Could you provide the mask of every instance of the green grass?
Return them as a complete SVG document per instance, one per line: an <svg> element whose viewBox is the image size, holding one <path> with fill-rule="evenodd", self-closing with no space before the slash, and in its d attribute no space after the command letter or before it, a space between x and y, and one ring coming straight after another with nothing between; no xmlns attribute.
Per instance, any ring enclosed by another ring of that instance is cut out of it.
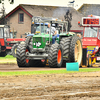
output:
<svg viewBox="0 0 100 100"><path fill-rule="evenodd" d="M8 55L4 57L0 57L0 59L10 59L8 60L13 59L17 59L11 55Z"/></svg>
<svg viewBox="0 0 100 100"><path fill-rule="evenodd" d="M91 72L100 71L100 68L88 68L90 69L86 68L81 69L83 68L79 69L79 71L66 71L66 69L60 70L51 70L37 71L22 71L8 72L0 72L0 76L10 76L13 75L11 76L16 75L27 75L40 74L59 74L70 73L74 73L87 72Z"/></svg>
<svg viewBox="0 0 100 100"><path fill-rule="evenodd" d="M4 57L0 57L0 64L16 64L17 62L16 61L16 57L15 59L12 55L8 55Z"/></svg>

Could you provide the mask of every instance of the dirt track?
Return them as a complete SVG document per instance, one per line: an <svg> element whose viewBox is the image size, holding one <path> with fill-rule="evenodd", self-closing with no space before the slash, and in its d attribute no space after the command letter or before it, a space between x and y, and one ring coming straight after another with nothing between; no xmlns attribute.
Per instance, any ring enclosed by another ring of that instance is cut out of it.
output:
<svg viewBox="0 0 100 100"><path fill-rule="evenodd" d="M26 76L28 75L22 76L0 76L0 100L100 100L100 72L87 72L89 73L84 73L66 74L56 74L32 75ZM18 71L18 67L15 65L10 66L9 64L8 68L9 67L8 69L13 71L17 69ZM0 66L0 71L6 71L3 69L7 69L7 66ZM30 69L26 68L25 70L33 70L33 68ZM42 68L40 69L44 69L46 68ZM23 68L21 69L24 70Z"/></svg>
<svg viewBox="0 0 100 100"><path fill-rule="evenodd" d="M64 68L57 68L43 67L28 67L24 68L26 67L19 68L16 64L12 64L10 65L0 65L0 71L29 71L42 70L55 70L66 69Z"/></svg>

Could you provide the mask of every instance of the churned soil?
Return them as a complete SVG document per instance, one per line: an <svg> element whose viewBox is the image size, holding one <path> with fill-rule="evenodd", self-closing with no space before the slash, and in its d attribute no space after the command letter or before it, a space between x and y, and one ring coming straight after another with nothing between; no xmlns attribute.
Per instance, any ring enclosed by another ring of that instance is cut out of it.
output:
<svg viewBox="0 0 100 100"><path fill-rule="evenodd" d="M83 73L60 74L46 74L36 75L32 75L8 76L0 76L0 100L100 100L100 72L81 72Z"/></svg>

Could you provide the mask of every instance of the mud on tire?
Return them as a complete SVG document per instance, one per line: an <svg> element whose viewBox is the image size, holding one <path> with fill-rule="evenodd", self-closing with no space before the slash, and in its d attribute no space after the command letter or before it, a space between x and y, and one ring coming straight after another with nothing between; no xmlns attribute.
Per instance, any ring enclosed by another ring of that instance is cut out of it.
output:
<svg viewBox="0 0 100 100"><path fill-rule="evenodd" d="M50 48L48 58L48 60L49 66L55 68L56 67L60 68L62 64L63 58L63 52L62 47L58 44L57 43L53 44Z"/></svg>

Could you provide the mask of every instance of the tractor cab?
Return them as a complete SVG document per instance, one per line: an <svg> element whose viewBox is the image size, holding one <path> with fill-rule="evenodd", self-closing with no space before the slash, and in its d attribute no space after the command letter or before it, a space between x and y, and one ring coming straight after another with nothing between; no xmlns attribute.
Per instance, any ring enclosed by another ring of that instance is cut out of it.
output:
<svg viewBox="0 0 100 100"><path fill-rule="evenodd" d="M6 39L11 37L10 34L10 30L9 26L5 25L0 25L0 42L1 46L5 46Z"/></svg>
<svg viewBox="0 0 100 100"><path fill-rule="evenodd" d="M9 38L10 36L10 30L9 26L4 25L0 25L0 38Z"/></svg>
<svg viewBox="0 0 100 100"><path fill-rule="evenodd" d="M68 26L66 21L64 21L54 18L47 18L43 17L45 18L41 17L33 17L32 19L32 23L34 27L33 30L35 30L35 35L33 37L33 48L44 48L48 43L48 45L52 44L52 36L50 31L50 34L47 34L48 23L50 23L50 30L51 28L51 27L55 27L57 31L57 36L56 40L59 44L59 35L61 37L65 36L65 35L67 32L67 26ZM65 29L65 34L64 32Z"/></svg>
<svg viewBox="0 0 100 100"><path fill-rule="evenodd" d="M83 34L83 46L87 46L87 44L90 46L96 46L100 44L98 44L100 41L100 35L99 31L100 31L98 27L94 27L90 26L92 27L84 27Z"/></svg>
<svg viewBox="0 0 100 100"><path fill-rule="evenodd" d="M96 54L97 50L96 51L97 47L99 50L100 44L100 28L99 19L100 21L99 17L92 16L90 17L83 17L83 25L82 26L84 27L83 34L83 38L82 45L83 43L83 48L87 48L87 54L93 54L95 52Z"/></svg>
<svg viewBox="0 0 100 100"><path fill-rule="evenodd" d="M89 15L88 17L83 17L82 20L82 26L79 22L78 24L83 27L83 37L82 41L83 49L87 48L85 49L87 49L86 55L88 58L88 66L92 66L92 64L94 64L97 60L100 61L100 17L98 16Z"/></svg>
<svg viewBox="0 0 100 100"><path fill-rule="evenodd" d="M3 57L7 55L8 54L12 54L11 51L12 46L15 44L17 44L21 42L21 41L25 41L24 37L23 39L19 38L14 38L15 34L12 33L14 32L10 32L10 27L7 25L0 25L0 56L4 56ZM14 35L14 36L13 37L13 35Z"/></svg>

